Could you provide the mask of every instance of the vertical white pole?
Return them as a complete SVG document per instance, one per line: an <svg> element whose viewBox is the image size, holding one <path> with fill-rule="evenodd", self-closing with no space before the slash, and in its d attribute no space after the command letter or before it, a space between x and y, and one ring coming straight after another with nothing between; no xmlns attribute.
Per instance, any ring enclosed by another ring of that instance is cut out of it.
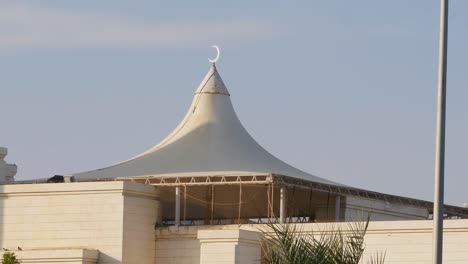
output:
<svg viewBox="0 0 468 264"><path fill-rule="evenodd" d="M215 200L214 193L214 184L212 184L211 187L211 216L210 225L213 225L214 211L214 198Z"/></svg>
<svg viewBox="0 0 468 264"><path fill-rule="evenodd" d="M188 186L184 185L184 207L183 216L183 220L186 221L186 217L187 201L187 189L186 187Z"/></svg>
<svg viewBox="0 0 468 264"><path fill-rule="evenodd" d="M433 228L433 264L442 264L443 234L443 217L444 213L443 209L444 203L444 176L445 154L445 127L446 105L446 90L447 68L447 40L448 18L448 0L441 0L440 21L439 52L438 81L437 110L436 150L435 167L434 201L433 218L434 225Z"/></svg>
<svg viewBox="0 0 468 264"><path fill-rule="evenodd" d="M180 188L178 185L175 190L175 224L176 226L180 226Z"/></svg>
<svg viewBox="0 0 468 264"><path fill-rule="evenodd" d="M335 201L335 221L338 222L340 221L341 202L341 196L336 196Z"/></svg>
<svg viewBox="0 0 468 264"><path fill-rule="evenodd" d="M239 184L239 196L238 213L238 224L240 227L241 223L241 216L242 200L242 184Z"/></svg>
<svg viewBox="0 0 468 264"><path fill-rule="evenodd" d="M280 223L285 223L286 221L286 198L287 200L286 193L286 187L284 186L283 185L280 189Z"/></svg>

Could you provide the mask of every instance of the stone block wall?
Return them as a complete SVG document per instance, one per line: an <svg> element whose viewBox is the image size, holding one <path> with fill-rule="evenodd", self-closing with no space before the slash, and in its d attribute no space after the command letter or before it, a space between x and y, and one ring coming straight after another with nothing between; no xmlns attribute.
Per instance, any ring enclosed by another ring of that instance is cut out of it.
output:
<svg viewBox="0 0 468 264"><path fill-rule="evenodd" d="M58 250L68 248L86 248L100 251L98 263L151 263L154 258L154 224L157 218L158 196L155 187L148 185L115 181L109 182L90 182L35 184L22 184L0 185L0 248L15 249L19 246L25 250L34 250L43 249Z"/></svg>
<svg viewBox="0 0 468 264"><path fill-rule="evenodd" d="M183 263L192 264L198 263L202 264L221 263L260 263L261 250L258 232L266 226L260 225L225 225L221 226L200 226L182 227L178 229L170 228L163 228L157 231L155 264ZM410 221L375 221L371 222L365 238L366 249L362 263L367 263L368 258L377 252L386 252L386 263L405 263L428 264L432 263L432 220L412 220ZM468 219L459 219L457 220L445 220L444 225L444 263L453 264L468 263ZM346 230L348 223L309 223L301 225L301 230L319 235L333 227ZM188 251L185 243L191 243ZM184 256L183 252L191 257Z"/></svg>

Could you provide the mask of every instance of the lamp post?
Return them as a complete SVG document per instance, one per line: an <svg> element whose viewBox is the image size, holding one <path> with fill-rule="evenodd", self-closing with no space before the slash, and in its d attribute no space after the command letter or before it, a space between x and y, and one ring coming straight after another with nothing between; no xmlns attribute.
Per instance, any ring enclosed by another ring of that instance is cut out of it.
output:
<svg viewBox="0 0 468 264"><path fill-rule="evenodd" d="M433 264L442 264L443 234L443 217L444 213L443 209L444 205L444 178L445 156L445 138L446 104L446 88L447 66L447 40L448 18L448 0L441 0L440 21L439 50L438 81L437 110L436 144L435 172L434 195L433 224Z"/></svg>

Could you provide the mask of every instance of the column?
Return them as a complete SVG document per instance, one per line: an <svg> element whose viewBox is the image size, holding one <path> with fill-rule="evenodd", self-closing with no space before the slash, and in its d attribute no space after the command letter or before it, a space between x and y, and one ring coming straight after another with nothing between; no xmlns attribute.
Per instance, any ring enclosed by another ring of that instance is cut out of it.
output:
<svg viewBox="0 0 468 264"><path fill-rule="evenodd" d="M279 219L280 223L285 223L286 221L286 192L287 190L285 186L282 186L280 189L280 217Z"/></svg>
<svg viewBox="0 0 468 264"><path fill-rule="evenodd" d="M175 190L175 224L176 226L180 226L180 188L178 185Z"/></svg>
<svg viewBox="0 0 468 264"><path fill-rule="evenodd" d="M335 221L338 222L342 219L340 219L341 203L341 196L337 195L339 196L336 196L335 201Z"/></svg>

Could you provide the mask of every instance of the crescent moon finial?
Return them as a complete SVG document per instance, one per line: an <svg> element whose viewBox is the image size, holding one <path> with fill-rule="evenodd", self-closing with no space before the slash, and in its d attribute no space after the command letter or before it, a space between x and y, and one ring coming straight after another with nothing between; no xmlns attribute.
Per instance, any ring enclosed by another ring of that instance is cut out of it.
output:
<svg viewBox="0 0 468 264"><path fill-rule="evenodd" d="M220 55L220 51L218 46L214 45L212 47L216 49L217 53L216 57L213 59L207 59L213 64L215 64L218 60Z"/></svg>

